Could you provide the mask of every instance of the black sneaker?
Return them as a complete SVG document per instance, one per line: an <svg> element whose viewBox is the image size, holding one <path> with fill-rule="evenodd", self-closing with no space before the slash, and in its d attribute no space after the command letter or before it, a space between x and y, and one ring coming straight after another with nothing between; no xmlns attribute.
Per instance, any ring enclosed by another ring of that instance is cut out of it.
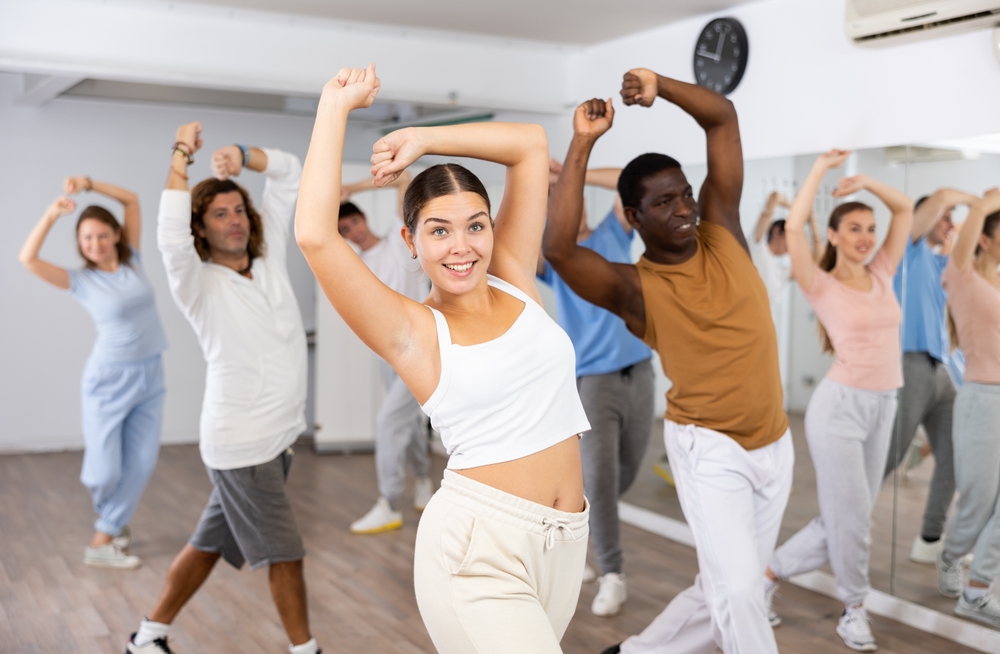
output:
<svg viewBox="0 0 1000 654"><path fill-rule="evenodd" d="M620 654L620 647L621 643L620 643L603 650L601 654Z"/></svg>
<svg viewBox="0 0 1000 654"><path fill-rule="evenodd" d="M174 652L169 648L166 637L158 638L141 647L134 644L134 638L138 632L131 634L124 654L174 654Z"/></svg>

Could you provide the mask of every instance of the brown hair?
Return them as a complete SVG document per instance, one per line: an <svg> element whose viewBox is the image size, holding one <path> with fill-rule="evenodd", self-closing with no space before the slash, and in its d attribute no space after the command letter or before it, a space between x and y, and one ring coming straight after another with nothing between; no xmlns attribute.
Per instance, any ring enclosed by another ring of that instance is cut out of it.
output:
<svg viewBox="0 0 1000 654"><path fill-rule="evenodd" d="M465 167L454 163L436 164L425 170L413 178L406 191L403 203L403 221L412 234L415 231L420 212L430 201L438 197L465 192L471 192L480 196L490 212L490 202L486 189L480 180Z"/></svg>
<svg viewBox="0 0 1000 654"><path fill-rule="evenodd" d="M202 261L207 261L210 257L210 247L206 238L199 236L196 227L204 228L204 214L217 195L233 192L237 192L241 195L250 224L250 231L247 249L250 265L255 258L264 256L266 252L263 221L260 215L254 208L248 193L240 186L231 180L220 180L213 178L208 178L197 184L191 192L191 229L194 240L195 247Z"/></svg>
<svg viewBox="0 0 1000 654"><path fill-rule="evenodd" d="M872 208L865 203L853 201L841 204L834 208L828 221L828 229L838 230L844 216L856 211L866 211L873 212ZM836 247L828 240L823 253L817 265L822 270L829 272L833 270L836 265L837 258ZM822 352L835 356L835 351L829 336L821 322L817 318L817 325Z"/></svg>
<svg viewBox="0 0 1000 654"><path fill-rule="evenodd" d="M87 206L80 214L77 223L76 228L78 252L85 262L85 267L89 269L97 268L96 264L85 256L79 242L79 233L82 223L86 220L95 220L109 226L119 238L116 248L119 264L130 265L132 251L120 224L108 210L98 205Z"/></svg>
<svg viewBox="0 0 1000 654"><path fill-rule="evenodd" d="M981 233L993 238L1000 223L1000 210L986 217ZM952 352L959 348L957 328L952 314L950 308L946 309L947 324ZM975 254L977 256L981 253L982 249L977 243Z"/></svg>

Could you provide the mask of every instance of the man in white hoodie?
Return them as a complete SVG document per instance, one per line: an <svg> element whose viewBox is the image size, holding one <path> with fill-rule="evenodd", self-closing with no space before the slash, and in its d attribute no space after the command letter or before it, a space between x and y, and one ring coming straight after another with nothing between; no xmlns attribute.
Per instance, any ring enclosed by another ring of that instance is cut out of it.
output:
<svg viewBox="0 0 1000 654"><path fill-rule="evenodd" d="M305 429L306 343L301 316L286 267L286 249L301 173L300 160L285 152L234 145L215 151L212 162L213 177L188 190L187 167L201 144L199 122L179 127L167 183L161 198L158 223L158 240L173 298L195 331L208 365L200 425L200 451L214 488L191 540L173 561L158 603L129 640L127 652L168 654L167 632L172 621L209 575L220 557L239 569L245 561L254 570L269 565L270 589L294 654L317 654L318 648L309 631L305 584L302 571L303 543L284 487L292 459L291 445ZM246 191L230 179L246 168L267 176L260 214L255 210Z"/></svg>

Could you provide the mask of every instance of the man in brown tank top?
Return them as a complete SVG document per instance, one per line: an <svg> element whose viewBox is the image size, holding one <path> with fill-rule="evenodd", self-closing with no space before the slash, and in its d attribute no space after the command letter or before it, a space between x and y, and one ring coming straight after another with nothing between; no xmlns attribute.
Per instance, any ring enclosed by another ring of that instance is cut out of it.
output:
<svg viewBox="0 0 1000 654"><path fill-rule="evenodd" d="M642 154L624 168L618 186L627 219L642 237L647 249L637 265L611 264L595 252L575 245L582 210L584 178L592 146L613 122L611 101L589 100L578 108L574 117L574 136L553 196L543 244L544 255L563 280L581 297L622 317L633 333L657 350L671 386L663 432L681 504L696 541L700 572L693 586L679 594L644 631L605 653L708 653L718 646L725 652L777 653L777 648L766 611L762 575L775 544L791 485L794 456L783 403L776 340L766 289L751 260L738 215L743 181L743 162L737 115L731 102L712 91L657 75L646 68L626 72L621 93L626 105L650 106L658 95L691 115L706 132L708 173L696 200L678 161L661 154Z"/></svg>

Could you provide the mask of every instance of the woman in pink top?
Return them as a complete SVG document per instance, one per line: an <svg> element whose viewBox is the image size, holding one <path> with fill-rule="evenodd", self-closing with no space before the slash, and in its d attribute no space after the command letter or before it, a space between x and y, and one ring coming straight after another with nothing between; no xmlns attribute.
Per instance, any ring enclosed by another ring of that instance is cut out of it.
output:
<svg viewBox="0 0 1000 654"><path fill-rule="evenodd" d="M901 313L893 288L893 276L906 248L914 204L902 193L864 175L841 179L833 195L842 198L866 189L885 203L893 214L888 234L882 246L876 250L876 221L871 207L856 201L839 205L829 217L827 249L819 263L814 263L804 227L822 179L829 170L840 166L851 153L834 150L818 158L793 204L786 222L786 239L795 278L818 317L824 349L837 358L812 395L805 416L806 436L816 473L820 515L774 552L765 581L769 618L775 627L781 620L770 608L778 580L817 569L829 562L837 581L838 592L846 607L836 630L848 647L862 652L877 649L863 602L869 591L868 576L870 513L881 484L902 376L899 332Z"/></svg>
<svg viewBox="0 0 1000 654"><path fill-rule="evenodd" d="M937 560L939 589L945 596L959 598L954 613L1000 628L1000 600L987 591L1000 574L1000 418L1000 232L1000 191L994 190L970 206L968 217L956 241L942 277L957 342L966 356L965 380L955 399L952 431L956 485L959 495L956 513L947 531L944 548ZM967 584L963 591L961 581L961 559L970 552L974 553Z"/></svg>

